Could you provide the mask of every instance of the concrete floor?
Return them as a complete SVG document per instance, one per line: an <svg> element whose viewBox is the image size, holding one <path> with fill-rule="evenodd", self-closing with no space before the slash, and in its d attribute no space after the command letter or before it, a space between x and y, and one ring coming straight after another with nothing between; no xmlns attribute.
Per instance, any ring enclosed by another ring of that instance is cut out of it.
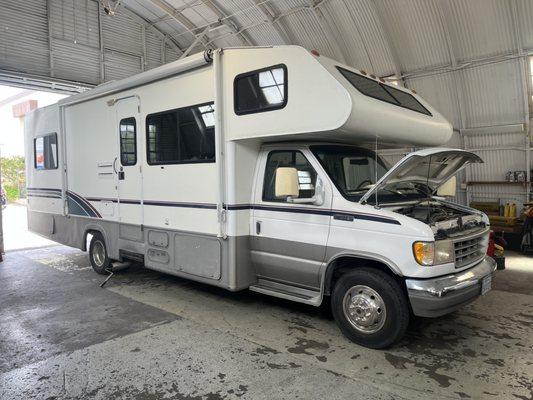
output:
<svg viewBox="0 0 533 400"><path fill-rule="evenodd" d="M135 267L116 274L103 290L98 285L104 279L91 271L86 253L60 246L6 253L0 272L0 399L187 399L417 399L467 398L486 399L533 399L533 258L508 256L508 269L498 274L491 292L466 308L449 316L415 325L399 345L385 351L369 350L351 343L341 335L326 308L317 309L248 292L232 293Z"/></svg>

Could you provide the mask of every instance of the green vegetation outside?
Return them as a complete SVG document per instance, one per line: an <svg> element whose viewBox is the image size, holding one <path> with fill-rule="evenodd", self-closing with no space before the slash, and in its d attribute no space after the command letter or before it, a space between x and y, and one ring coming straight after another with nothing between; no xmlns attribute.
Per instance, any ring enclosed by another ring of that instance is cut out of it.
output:
<svg viewBox="0 0 533 400"><path fill-rule="evenodd" d="M25 188L26 184L25 179L25 160L23 156L15 156L13 157L2 158L0 166L1 169L2 185L5 191L6 195L8 201L14 201L21 197L21 191L25 192Z"/></svg>

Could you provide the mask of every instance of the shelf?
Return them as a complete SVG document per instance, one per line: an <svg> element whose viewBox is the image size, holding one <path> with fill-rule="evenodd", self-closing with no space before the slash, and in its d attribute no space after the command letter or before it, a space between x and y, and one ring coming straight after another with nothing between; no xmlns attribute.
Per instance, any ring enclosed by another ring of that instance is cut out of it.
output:
<svg viewBox="0 0 533 400"><path fill-rule="evenodd" d="M470 181L465 183L467 186L482 185L515 185L524 186L524 188L527 184L527 182L519 182L499 181Z"/></svg>

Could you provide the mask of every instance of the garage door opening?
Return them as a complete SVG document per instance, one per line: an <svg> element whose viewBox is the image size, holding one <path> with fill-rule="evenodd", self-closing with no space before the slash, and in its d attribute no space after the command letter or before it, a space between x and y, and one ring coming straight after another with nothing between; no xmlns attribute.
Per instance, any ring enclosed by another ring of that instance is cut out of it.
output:
<svg viewBox="0 0 533 400"><path fill-rule="evenodd" d="M25 114L38 107L43 107L55 103L66 96L65 94L37 91L14 87L0 85L0 129L1 192L2 214L1 219L3 234L3 247L5 251L46 246L56 244L28 231L27 224L26 204L27 200L25 170L24 125Z"/></svg>

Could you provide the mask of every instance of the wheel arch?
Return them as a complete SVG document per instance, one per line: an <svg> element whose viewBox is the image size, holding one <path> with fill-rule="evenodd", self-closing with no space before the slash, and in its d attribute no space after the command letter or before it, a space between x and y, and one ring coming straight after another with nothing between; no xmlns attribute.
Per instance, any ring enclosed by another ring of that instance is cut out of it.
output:
<svg viewBox="0 0 533 400"><path fill-rule="evenodd" d="M89 234L99 233L103 236L106 246L108 246L108 237L105 231L101 226L95 224L91 224L87 226L86 225L84 232L82 236L82 244L81 248L83 251L87 251L87 239Z"/></svg>
<svg viewBox="0 0 533 400"><path fill-rule="evenodd" d="M324 287L323 294L329 296L336 279L344 272L356 268L360 268L364 267L369 268L373 268L380 270L397 279L404 275L403 274L396 264L386 258L379 255L344 252L336 255L327 262L324 275Z"/></svg>

